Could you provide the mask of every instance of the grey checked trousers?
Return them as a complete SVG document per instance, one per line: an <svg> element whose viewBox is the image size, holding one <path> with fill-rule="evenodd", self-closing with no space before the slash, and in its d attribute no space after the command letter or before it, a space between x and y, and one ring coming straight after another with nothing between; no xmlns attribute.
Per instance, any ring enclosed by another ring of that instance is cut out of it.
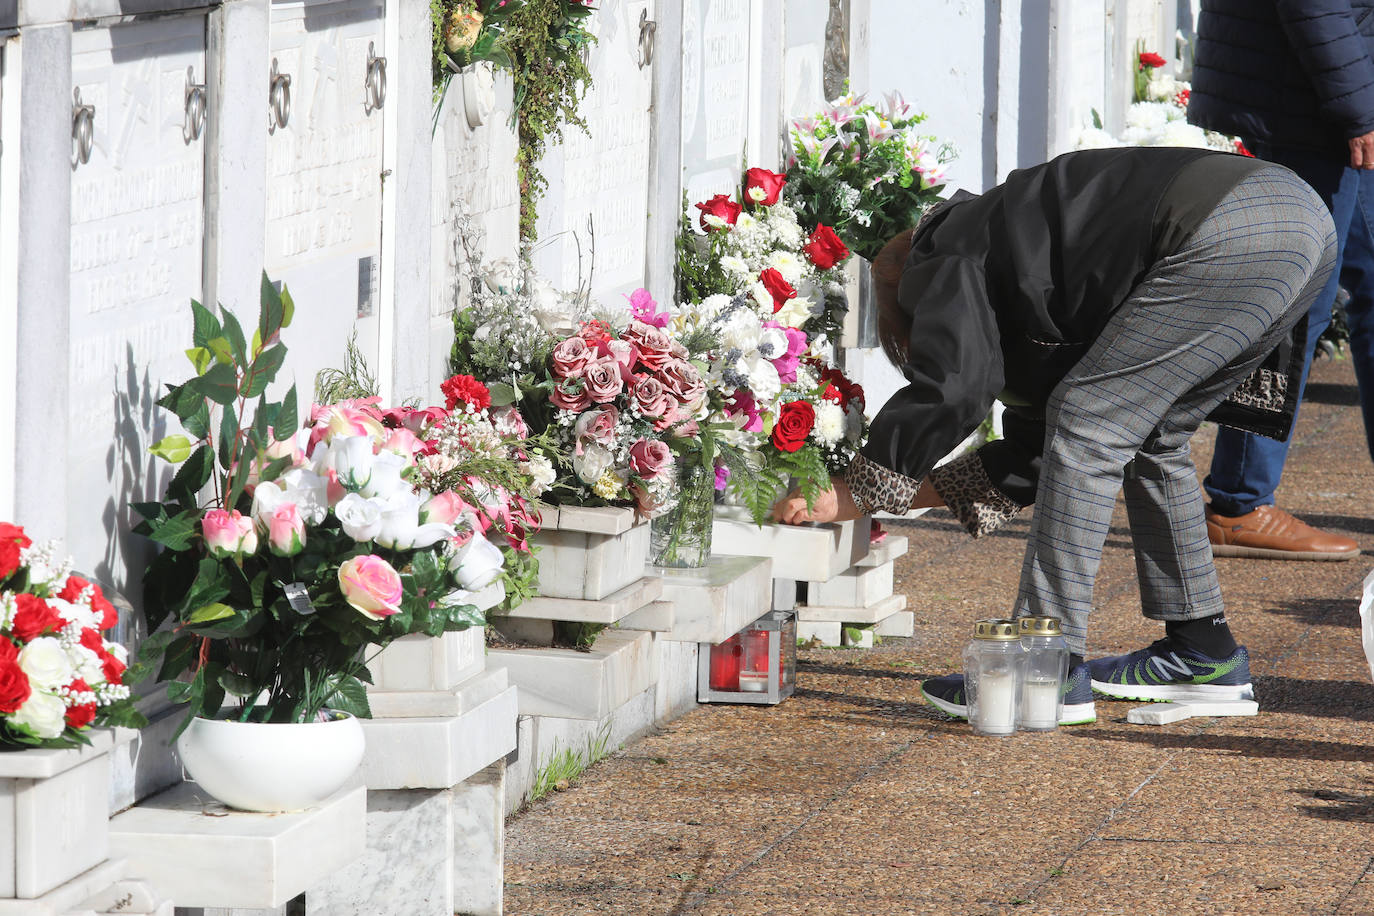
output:
<svg viewBox="0 0 1374 916"><path fill-rule="evenodd" d="M1308 308L1335 266L1335 235L1326 206L1306 184L1286 169L1270 166L1252 174L1234 188L1173 254L1156 263L1120 306L1089 351L1058 385L1047 408L1043 462L1015 613L1060 617L1071 651L1084 656L1094 583L1118 491L1124 492L1145 617L1161 620L1192 620L1224 611L1205 526L1204 505L1188 442L1204 418L1257 366Z"/></svg>

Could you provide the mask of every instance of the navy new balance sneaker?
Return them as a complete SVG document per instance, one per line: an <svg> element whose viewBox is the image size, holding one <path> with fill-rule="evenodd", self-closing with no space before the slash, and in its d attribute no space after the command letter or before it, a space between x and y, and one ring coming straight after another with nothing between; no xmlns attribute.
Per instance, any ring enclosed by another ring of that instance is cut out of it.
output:
<svg viewBox="0 0 1374 916"><path fill-rule="evenodd" d="M1242 645L1225 659L1214 659L1177 646L1165 638L1144 649L1126 655L1089 661L1092 690L1113 698L1166 702L1209 701L1234 701L1254 698L1247 652Z"/></svg>
<svg viewBox="0 0 1374 916"><path fill-rule="evenodd" d="M1096 720L1089 668L1085 662L1071 670L1063 688L1064 696L1059 725L1089 724ZM928 679L921 683L923 699L952 718L967 719L968 713L964 689L964 675L948 675Z"/></svg>

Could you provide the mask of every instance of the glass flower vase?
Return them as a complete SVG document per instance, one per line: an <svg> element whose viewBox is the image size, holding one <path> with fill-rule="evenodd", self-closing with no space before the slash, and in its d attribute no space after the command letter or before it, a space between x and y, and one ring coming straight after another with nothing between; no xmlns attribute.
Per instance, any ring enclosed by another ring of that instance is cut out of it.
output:
<svg viewBox="0 0 1374 916"><path fill-rule="evenodd" d="M713 469L681 461L677 474L677 499L672 508L651 520L651 553L653 565L677 568L699 568L706 565L710 555L715 489L715 477Z"/></svg>

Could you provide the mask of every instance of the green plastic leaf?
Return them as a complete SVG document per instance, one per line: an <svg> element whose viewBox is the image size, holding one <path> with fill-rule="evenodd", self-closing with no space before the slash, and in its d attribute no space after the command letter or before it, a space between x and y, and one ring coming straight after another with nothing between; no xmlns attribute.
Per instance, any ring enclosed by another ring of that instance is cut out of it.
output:
<svg viewBox="0 0 1374 916"><path fill-rule="evenodd" d="M345 677L339 683L334 692L326 702L326 705L337 710L350 713L355 716L362 718L370 718L371 714L365 685L355 677Z"/></svg>
<svg viewBox="0 0 1374 916"><path fill-rule="evenodd" d="M221 335L208 341L206 347L211 351L218 362L227 365L232 365L234 359L231 346L229 340L225 336Z"/></svg>
<svg viewBox="0 0 1374 916"><path fill-rule="evenodd" d="M202 375L187 382L186 386L202 396L222 405L232 404L238 393L238 378L233 366L224 364L216 364Z"/></svg>
<svg viewBox="0 0 1374 916"><path fill-rule="evenodd" d="M236 616L233 608L222 603L212 603L196 609L186 618L186 622L193 625L207 623Z"/></svg>
<svg viewBox="0 0 1374 916"><path fill-rule="evenodd" d="M193 322L193 342L196 347L207 347L212 339L221 336L222 330L220 322L213 312L198 301L192 300Z"/></svg>
<svg viewBox="0 0 1374 916"><path fill-rule="evenodd" d="M258 331L262 342L272 342L283 326L284 310L282 296L264 271L262 275Z"/></svg>
<svg viewBox="0 0 1374 916"><path fill-rule="evenodd" d="M513 385L502 382L494 382L488 386L491 398L492 406L507 406L515 403L519 399L520 393Z"/></svg>
<svg viewBox="0 0 1374 916"><path fill-rule="evenodd" d="M190 348L184 351L191 363L197 375L203 374L209 366L214 357L209 349L202 347Z"/></svg>
<svg viewBox="0 0 1374 916"><path fill-rule="evenodd" d="M182 385L168 385L169 391L156 402L159 406L172 411L183 421L194 414L204 406L204 395L189 384Z"/></svg>
<svg viewBox="0 0 1374 916"><path fill-rule="evenodd" d="M168 486L167 492L169 497L183 503L194 503L198 492L209 480L214 468L214 457L209 447L201 444L180 467Z"/></svg>
<svg viewBox="0 0 1374 916"><path fill-rule="evenodd" d="M281 293L282 311L281 328L289 327L293 319L295 309L294 302L287 289L283 286Z"/></svg>
<svg viewBox="0 0 1374 916"><path fill-rule="evenodd" d="M184 461L192 454L192 441L183 435L175 434L166 437L149 448L150 453L163 460L173 464L177 464Z"/></svg>
<svg viewBox="0 0 1374 916"><path fill-rule="evenodd" d="M189 547L198 525L199 515L198 510L191 510L168 518L164 521L149 522L151 530L148 536L153 540L174 551L185 550Z"/></svg>
<svg viewBox="0 0 1374 916"><path fill-rule="evenodd" d="M297 390L295 384L293 384L279 406L279 411L272 424L273 435L279 440L285 440L295 434L299 423L297 401Z"/></svg>
<svg viewBox="0 0 1374 916"><path fill-rule="evenodd" d="M283 364L286 354L286 348L279 344L263 351L252 363L247 375L247 384L242 394L246 397L256 397L263 393Z"/></svg>
<svg viewBox="0 0 1374 916"><path fill-rule="evenodd" d="M219 434L218 455L221 467L227 470L231 468L237 457L237 450L239 429L237 416L232 406L226 406L222 414Z"/></svg>
<svg viewBox="0 0 1374 916"><path fill-rule="evenodd" d="M210 416L208 404L202 398L198 398L199 405L195 412L188 416L181 418L183 429L192 436L200 440L205 439L208 434L210 426Z"/></svg>
<svg viewBox="0 0 1374 916"><path fill-rule="evenodd" d="M241 365L245 365L249 362L246 348L245 335L237 318L232 312L225 310L224 315L224 335L229 342L234 359Z"/></svg>

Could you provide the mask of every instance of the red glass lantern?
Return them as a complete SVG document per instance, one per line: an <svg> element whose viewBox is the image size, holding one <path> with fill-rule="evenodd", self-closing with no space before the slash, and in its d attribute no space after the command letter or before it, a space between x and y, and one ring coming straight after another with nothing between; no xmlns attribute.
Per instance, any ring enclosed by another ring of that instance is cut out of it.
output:
<svg viewBox="0 0 1374 916"><path fill-rule="evenodd" d="M700 644L698 698L700 702L745 703L773 705L792 694L795 684L796 648L796 618L794 612L774 610L720 644Z"/></svg>

